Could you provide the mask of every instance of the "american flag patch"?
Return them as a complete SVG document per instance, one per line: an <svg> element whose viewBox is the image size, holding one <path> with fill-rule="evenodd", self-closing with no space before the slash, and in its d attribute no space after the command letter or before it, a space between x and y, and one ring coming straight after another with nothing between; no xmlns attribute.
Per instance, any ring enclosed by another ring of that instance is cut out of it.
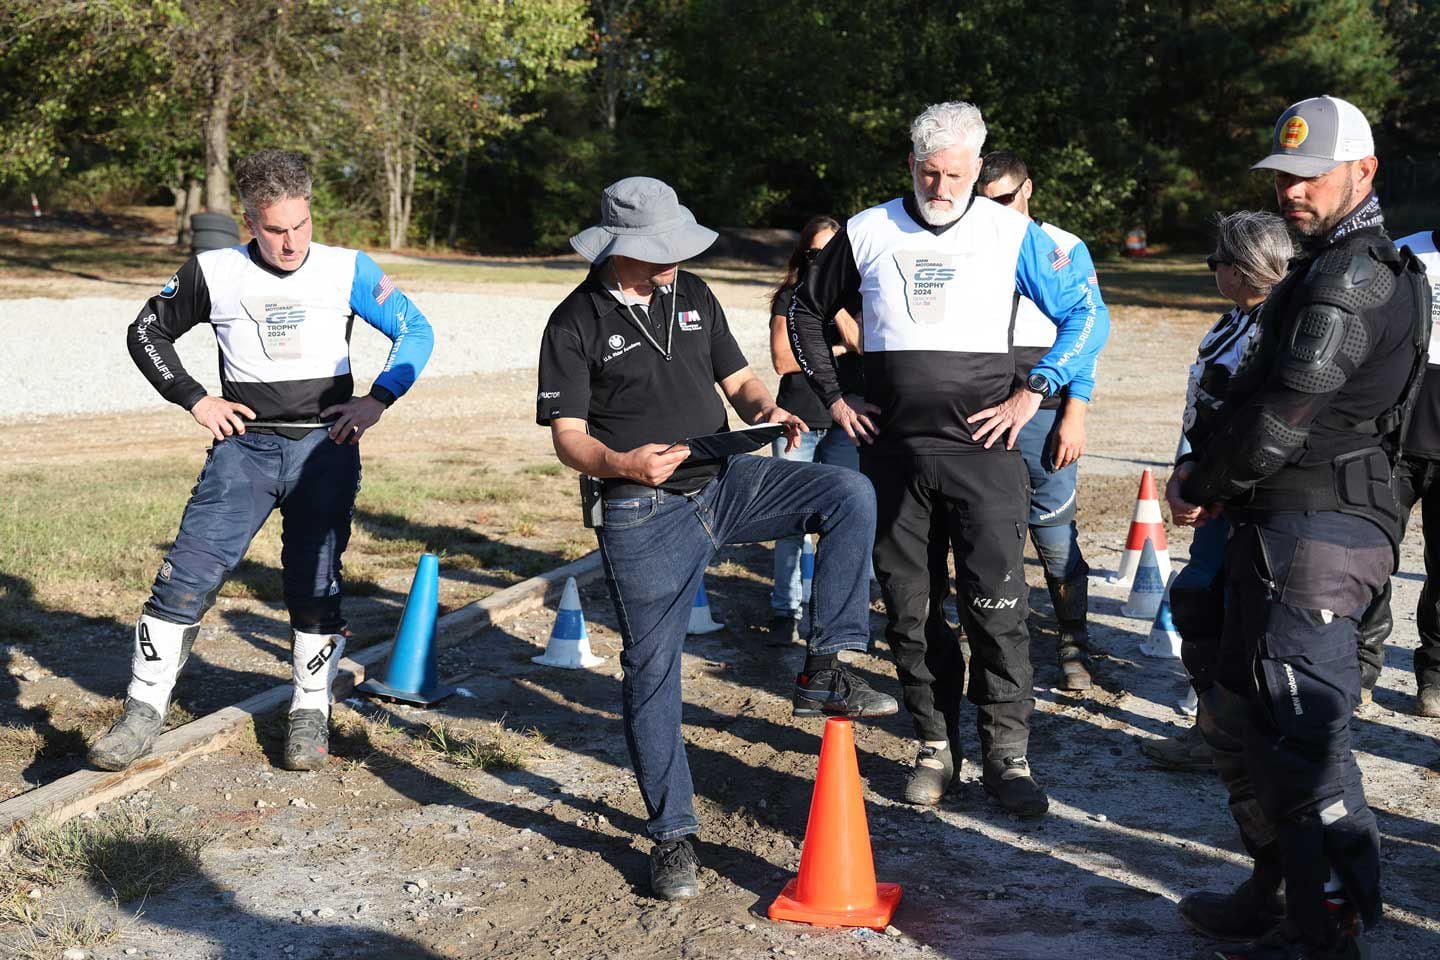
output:
<svg viewBox="0 0 1440 960"><path fill-rule="evenodd" d="M1098 286L1098 279L1096 273L1092 272L1087 276L1087 283L1092 286Z"/></svg>
<svg viewBox="0 0 1440 960"><path fill-rule="evenodd" d="M382 275L381 280L376 284L372 290L372 296L378 305L383 305L390 295L394 292L395 288L393 281L386 275Z"/></svg>
<svg viewBox="0 0 1440 960"><path fill-rule="evenodd" d="M1053 271L1058 271L1066 266L1071 262L1067 253L1061 248L1057 246L1052 252L1049 257L1051 265Z"/></svg>

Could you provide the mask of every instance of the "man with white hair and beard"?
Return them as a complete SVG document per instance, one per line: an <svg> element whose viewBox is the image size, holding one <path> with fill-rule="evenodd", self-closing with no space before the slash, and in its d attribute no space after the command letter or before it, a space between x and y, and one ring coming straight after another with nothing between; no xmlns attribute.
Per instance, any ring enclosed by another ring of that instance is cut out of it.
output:
<svg viewBox="0 0 1440 960"><path fill-rule="evenodd" d="M1028 504L1028 476L1015 439L1044 399L1067 385L1089 396L1084 380L1107 336L1109 321L1093 272L1079 269L1049 235L1025 216L973 193L986 131L980 111L969 103L953 102L930 105L911 125L913 194L868 209L851 218L821 253L795 297L788 321L798 364L841 428L861 447L861 467L875 486L878 506L874 564L886 604L887 634L920 745L907 794L920 784L938 796L953 782L960 766L959 706L966 676L957 641L929 649L924 631L930 586L926 559L932 516L941 517L955 548L960 620L973 648L968 696L976 706L984 788L1007 810L1028 817L1044 815L1049 801L1027 764L1029 722L1033 704L1023 553ZM843 396L823 331L824 319L858 296L863 299L865 397ZM1029 298L1057 325L1056 343L1015 390L1010 323L1017 294Z"/></svg>

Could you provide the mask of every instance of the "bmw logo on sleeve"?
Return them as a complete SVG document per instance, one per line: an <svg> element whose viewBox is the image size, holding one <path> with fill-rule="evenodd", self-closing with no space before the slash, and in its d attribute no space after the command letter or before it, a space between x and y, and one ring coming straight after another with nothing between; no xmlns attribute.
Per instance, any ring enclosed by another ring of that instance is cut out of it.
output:
<svg viewBox="0 0 1440 960"><path fill-rule="evenodd" d="M179 285L178 273L172 275L158 295L166 300L174 297L178 291Z"/></svg>

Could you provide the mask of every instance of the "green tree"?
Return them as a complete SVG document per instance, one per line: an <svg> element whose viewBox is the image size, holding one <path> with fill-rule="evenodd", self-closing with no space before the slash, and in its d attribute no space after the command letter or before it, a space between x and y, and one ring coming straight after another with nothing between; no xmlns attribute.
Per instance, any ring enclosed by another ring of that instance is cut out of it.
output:
<svg viewBox="0 0 1440 960"><path fill-rule="evenodd" d="M447 156L475 149L491 137L521 127L530 117L510 110L513 100L550 72L579 71L587 65L568 56L584 40L585 8L582 0L355 0L337 9L347 27L337 46L336 63L340 71L334 100L342 126L333 134L356 142L364 158L363 167L376 181L389 247L402 247L410 233L417 179L422 166L438 168Z"/></svg>

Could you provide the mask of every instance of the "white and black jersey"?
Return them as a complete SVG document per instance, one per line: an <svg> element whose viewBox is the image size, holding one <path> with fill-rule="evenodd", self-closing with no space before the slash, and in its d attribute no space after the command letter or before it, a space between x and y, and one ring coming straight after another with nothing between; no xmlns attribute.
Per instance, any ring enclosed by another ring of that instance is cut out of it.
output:
<svg viewBox="0 0 1440 960"><path fill-rule="evenodd" d="M267 265L253 239L248 245L206 251L187 261L158 294L150 299L127 331L127 344L135 364L162 396L188 410L207 394L205 388L183 369L173 342L197 324L210 323L218 341L223 398L248 406L261 421L303 421L316 419L323 408L350 400L354 389L348 346L354 317L359 316L393 341L385 366L375 380L370 395L388 405L410 388L430 356L434 335L425 317L366 253L312 242L305 262L292 272Z"/></svg>
<svg viewBox="0 0 1440 960"><path fill-rule="evenodd" d="M875 453L947 454L977 451L969 416L1005 400L1013 390L1015 372L1011 323L1015 292L1029 298L1058 330L1053 344L1028 372L1044 376L1054 393L1069 384L1073 395L1088 401L1095 358L1108 336L1109 318L1092 268L1080 268L1065 249L1027 217L982 197L972 197L962 218L944 227L931 227L922 220L910 196L868 209L850 219L821 253L795 296L790 316L790 337L796 360L827 406L842 395L824 335L824 318L859 296L863 302L865 399L881 407Z"/></svg>
<svg viewBox="0 0 1440 960"><path fill-rule="evenodd" d="M1017 291L1015 295L1015 319L1013 337L1016 378L1021 384L1055 344L1057 329L1054 321L1047 317L1035 302ZM1041 222L1040 226L1066 255L1077 272L1092 276L1095 272L1093 261L1087 247L1079 237L1052 224ZM1091 370L1079 372L1071 382L1042 401L1041 409L1058 409L1065 397L1085 395L1088 399L1094 383L1093 365Z"/></svg>
<svg viewBox="0 0 1440 960"><path fill-rule="evenodd" d="M1426 372L1422 380L1403 446L1405 455L1425 459L1440 459L1440 298L1435 294L1440 282L1440 232L1427 231L1406 236L1394 242L1397 248L1409 248L1425 267L1431 290L1430 314L1432 325Z"/></svg>
<svg viewBox="0 0 1440 960"><path fill-rule="evenodd" d="M1198 457L1215 429L1225 407L1225 398L1231 379L1254 345L1263 304L1246 311L1237 307L1221 317L1202 339L1196 359L1189 369L1185 407L1182 418L1182 431L1190 451L1180 458L1180 462Z"/></svg>

